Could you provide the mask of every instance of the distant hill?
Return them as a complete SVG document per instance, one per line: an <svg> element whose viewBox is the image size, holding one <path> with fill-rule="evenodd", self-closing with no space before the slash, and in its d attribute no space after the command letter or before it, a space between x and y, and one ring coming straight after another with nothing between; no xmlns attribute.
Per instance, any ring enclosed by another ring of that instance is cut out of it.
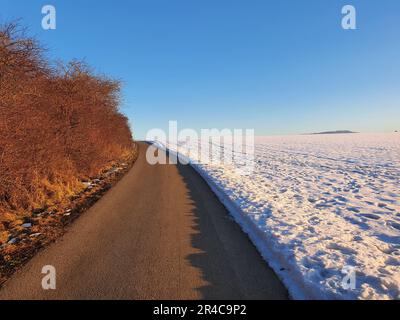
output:
<svg viewBox="0 0 400 320"><path fill-rule="evenodd" d="M358 132L354 132L349 130L339 130L335 131L330 131L315 133L311 133L316 135L329 134L353 134Z"/></svg>

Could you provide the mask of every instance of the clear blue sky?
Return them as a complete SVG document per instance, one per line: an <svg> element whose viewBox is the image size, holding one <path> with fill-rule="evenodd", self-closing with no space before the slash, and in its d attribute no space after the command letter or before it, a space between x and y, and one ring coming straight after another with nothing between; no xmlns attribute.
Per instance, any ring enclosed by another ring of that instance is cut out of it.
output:
<svg viewBox="0 0 400 320"><path fill-rule="evenodd" d="M49 48L51 55L62 59L83 58L99 71L123 80L125 100L123 110L130 118L136 137L143 138L147 130L154 128L166 128L169 120L178 120L180 128L254 128L258 135L287 134L340 129L374 132L400 130L400 0L365 0L361 1L315 0L157 0L69 1L0 0L0 20L4 22L18 18ZM45 31L41 29L41 6L52 3L57 8L57 31ZM357 10L357 30L342 30L341 25L341 7L346 4L353 4Z"/></svg>

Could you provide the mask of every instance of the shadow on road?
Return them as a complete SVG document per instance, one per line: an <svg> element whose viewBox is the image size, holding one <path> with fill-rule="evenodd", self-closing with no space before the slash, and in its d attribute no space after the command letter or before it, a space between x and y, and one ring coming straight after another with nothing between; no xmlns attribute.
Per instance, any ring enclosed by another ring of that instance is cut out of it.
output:
<svg viewBox="0 0 400 320"><path fill-rule="evenodd" d="M287 292L272 270L265 263L248 238L242 231L236 222L234 222L225 208L211 191L206 182L189 166L178 164L178 170L188 190L187 199L191 206L192 210L186 214L193 216L193 232L191 236L191 242L193 247L199 250L199 253L189 255L186 259L193 266L200 270L207 285L196 288L204 299L287 299Z"/></svg>

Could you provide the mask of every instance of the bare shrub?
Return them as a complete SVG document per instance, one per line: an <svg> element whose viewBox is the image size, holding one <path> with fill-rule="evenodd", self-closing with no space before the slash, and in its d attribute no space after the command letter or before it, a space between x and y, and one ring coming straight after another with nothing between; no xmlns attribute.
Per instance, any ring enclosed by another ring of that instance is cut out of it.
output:
<svg viewBox="0 0 400 320"><path fill-rule="evenodd" d="M58 201L72 193L80 187L79 181L97 174L114 161L123 159L133 149L133 141L127 118L119 112L120 98L120 82L97 75L83 62L73 61L65 65L55 65L44 57L43 50L38 42L25 35L25 31L14 22L0 27L0 211L26 211L40 207L51 201Z"/></svg>

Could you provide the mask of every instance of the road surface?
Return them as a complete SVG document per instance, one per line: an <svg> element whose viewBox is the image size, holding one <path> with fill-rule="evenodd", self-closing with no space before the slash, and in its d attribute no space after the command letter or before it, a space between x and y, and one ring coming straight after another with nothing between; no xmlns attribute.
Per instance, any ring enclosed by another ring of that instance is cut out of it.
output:
<svg viewBox="0 0 400 320"><path fill-rule="evenodd" d="M287 299L287 292L274 273L266 264L241 229L232 219L205 182L191 167L180 165L148 165L145 156L147 145L141 142L139 158L131 170L90 209L74 222L60 239L40 252L9 280L0 291L0 299ZM44 276L41 272L44 265L53 265L56 270L56 290L43 290L41 283Z"/></svg>

